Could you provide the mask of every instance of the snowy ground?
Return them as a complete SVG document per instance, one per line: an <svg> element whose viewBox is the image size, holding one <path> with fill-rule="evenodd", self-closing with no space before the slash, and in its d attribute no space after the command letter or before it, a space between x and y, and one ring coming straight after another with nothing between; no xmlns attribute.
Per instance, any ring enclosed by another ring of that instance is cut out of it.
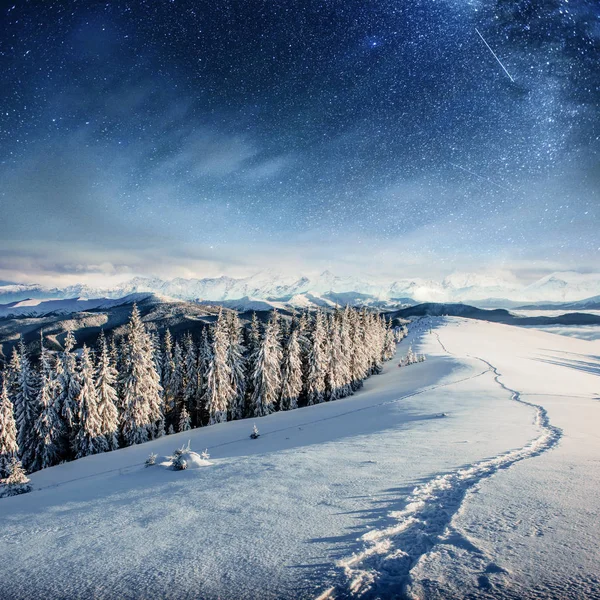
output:
<svg viewBox="0 0 600 600"><path fill-rule="evenodd" d="M599 565L600 419L600 342L567 338L532 330L453 318L425 321L413 331L414 349L427 353L429 361L399 369L394 361L352 398L256 420L262 437L250 441L251 421L228 423L48 469L32 476L34 493L0 500L0 576L3 598L236 598L457 597L558 598L600 597ZM181 472L142 465L150 450L166 456L189 439L194 450L209 449L212 465ZM399 346L398 359L408 348L406 340Z"/></svg>

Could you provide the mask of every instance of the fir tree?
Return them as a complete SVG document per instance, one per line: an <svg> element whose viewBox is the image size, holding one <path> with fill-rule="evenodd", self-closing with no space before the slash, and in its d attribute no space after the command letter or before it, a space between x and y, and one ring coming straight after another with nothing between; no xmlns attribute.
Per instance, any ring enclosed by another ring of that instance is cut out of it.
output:
<svg viewBox="0 0 600 600"><path fill-rule="evenodd" d="M207 380L212 358L212 349L208 335L208 327L204 327L201 334L201 338L199 346L198 355L197 385L198 389L197 396L197 403L191 412L192 422L196 426L201 426L207 424L209 419L207 404Z"/></svg>
<svg viewBox="0 0 600 600"><path fill-rule="evenodd" d="M102 331L99 337L99 354L96 372L96 390L98 401L98 413L100 420L100 429L102 434L106 439L109 450L114 450L118 448L118 429L119 417L117 405L118 405L118 398L116 389L118 373L111 360L108 347Z"/></svg>
<svg viewBox="0 0 600 600"><path fill-rule="evenodd" d="M160 387L159 377L154 365L151 342L147 334L138 309L134 303L126 339L123 348L123 370L121 374L121 382L123 393L123 412L121 416L121 431L125 445L130 445L145 442L150 438L164 433L164 422L161 408Z"/></svg>
<svg viewBox="0 0 600 600"><path fill-rule="evenodd" d="M184 375L184 405L189 415L190 419L199 403L199 372L198 355L197 350L191 335L188 335L185 340Z"/></svg>
<svg viewBox="0 0 600 600"><path fill-rule="evenodd" d="M317 310L312 328L308 358L307 389L307 405L313 405L323 402L325 398L325 380L327 365L327 360L325 352L325 330L322 312Z"/></svg>
<svg viewBox="0 0 600 600"><path fill-rule="evenodd" d="M191 429L191 422L189 414L186 407L184 405L180 414L178 426L178 431L181 432L187 431Z"/></svg>
<svg viewBox="0 0 600 600"><path fill-rule="evenodd" d="M299 333L297 327L291 331L283 352L280 410L292 410L298 408L298 400L302 391L302 373L301 352L299 340Z"/></svg>
<svg viewBox="0 0 600 600"><path fill-rule="evenodd" d="M391 360L394 356L396 351L396 338L393 330L391 324L391 319L389 320L385 320L385 331L383 348L382 359L385 361Z"/></svg>
<svg viewBox="0 0 600 600"><path fill-rule="evenodd" d="M253 379L260 350L261 342L261 330L259 322L255 312L253 312L250 326L247 331L246 356L246 372L245 376L246 386L246 408L244 416L251 416L252 412L252 400L254 392L254 383Z"/></svg>
<svg viewBox="0 0 600 600"><path fill-rule="evenodd" d="M15 418L17 426L17 440L22 464L25 469L29 469L33 462L34 457L33 450L33 425L37 417L38 409L36 399L37 394L35 373L31 365L27 351L22 339L19 343L19 352L14 351L11 361L11 377L14 381L14 402Z"/></svg>
<svg viewBox="0 0 600 600"><path fill-rule="evenodd" d="M78 399L78 416L79 428L75 442L76 458L104 452L109 449L108 442L102 430L102 420L98 408L99 401L94 376L94 367L89 349L84 344L81 359L80 393Z"/></svg>
<svg viewBox="0 0 600 600"><path fill-rule="evenodd" d="M170 405L171 399L169 398L170 380L175 367L173 359L173 339L170 330L167 328L165 332L163 343L161 367L160 376L160 382L165 394L165 402Z"/></svg>
<svg viewBox="0 0 600 600"><path fill-rule="evenodd" d="M163 363L163 356L160 337L157 331L155 330L149 333L150 338L153 352L154 362L155 368L160 377L162 378ZM162 379L161 380L161 388L162 386Z"/></svg>
<svg viewBox="0 0 600 600"><path fill-rule="evenodd" d="M346 389L346 382L348 378L346 371L347 367L342 347L339 327L338 323L339 319L334 317L329 320L329 330L327 350L326 394L327 400L335 400L348 395Z"/></svg>
<svg viewBox="0 0 600 600"><path fill-rule="evenodd" d="M227 356L227 362L231 375L230 379L234 394L231 405L230 414L230 420L239 419L243 418L245 411L246 380L246 368L244 356L244 346L242 342L242 329L237 313L231 312L228 316L227 321L229 340Z"/></svg>
<svg viewBox="0 0 600 600"><path fill-rule="evenodd" d="M255 364L253 376L253 393L251 401L252 416L259 417L272 413L275 409L281 393L281 349L279 341L279 333L278 316L275 311L265 329Z"/></svg>
<svg viewBox="0 0 600 600"><path fill-rule="evenodd" d="M0 497L18 495L31 491L31 487L21 462L14 458L12 458L8 468L8 476L0 481Z"/></svg>
<svg viewBox="0 0 600 600"><path fill-rule="evenodd" d="M77 369L76 357L73 351L76 341L72 331L68 331L65 340L63 351L56 365L57 377L60 387L58 403L58 409L64 425L61 452L62 456L68 459L73 457L73 448L78 429L77 416L78 412L77 400L80 390L79 375Z"/></svg>
<svg viewBox="0 0 600 600"><path fill-rule="evenodd" d="M174 346L172 362L173 362L173 369L170 375L168 390L169 403L167 406L167 421L177 425L184 405L184 391L185 365L183 353L180 343L176 342Z"/></svg>
<svg viewBox="0 0 600 600"><path fill-rule="evenodd" d="M225 422L232 402L235 395L235 391L231 384L231 372L227 360L229 341L226 320L221 309L218 318L213 330L212 354L207 375L206 386L206 399L210 425Z"/></svg>
<svg viewBox="0 0 600 600"><path fill-rule="evenodd" d="M342 387L340 391L340 397L345 397L353 394L351 370L351 363L352 343L350 334L349 307L347 307L341 314L339 318L339 338L341 357L340 355L341 365L341 377Z"/></svg>
<svg viewBox="0 0 600 600"><path fill-rule="evenodd" d="M121 357L119 345L113 332L111 336L109 346L109 354L110 362L111 366L115 368L119 372L121 365Z"/></svg>
<svg viewBox="0 0 600 600"><path fill-rule="evenodd" d="M294 325L294 327L297 331L298 335L298 341L300 349L300 356L302 372L302 390L299 399L299 404L307 404L308 391L309 360L311 344L310 337L310 326L308 313L306 310Z"/></svg>
<svg viewBox="0 0 600 600"><path fill-rule="evenodd" d="M7 368L4 373L4 380L7 382L9 399L14 402L12 399L16 398L19 391L19 384L21 368L21 363L20 356L15 345L12 349L11 357Z"/></svg>
<svg viewBox="0 0 600 600"><path fill-rule="evenodd" d="M59 410L60 384L56 376L56 371L51 367L49 354L45 347L41 337L40 371L37 401L40 412L34 423L32 432L33 444L33 460L30 466L30 471L35 471L55 465L59 462L61 454L61 446L63 435L63 426Z"/></svg>
<svg viewBox="0 0 600 600"><path fill-rule="evenodd" d="M8 394L8 388L7 373L5 372L2 382L2 386L0 390L0 477L7 477L9 474L9 467L14 459L18 459L17 430L13 406Z"/></svg>
<svg viewBox="0 0 600 600"><path fill-rule="evenodd" d="M365 342L363 330L363 322L358 312L354 310L350 310L349 315L349 324L351 351L350 372L351 387L355 391L362 387L362 382L367 376L368 355L365 346Z"/></svg>

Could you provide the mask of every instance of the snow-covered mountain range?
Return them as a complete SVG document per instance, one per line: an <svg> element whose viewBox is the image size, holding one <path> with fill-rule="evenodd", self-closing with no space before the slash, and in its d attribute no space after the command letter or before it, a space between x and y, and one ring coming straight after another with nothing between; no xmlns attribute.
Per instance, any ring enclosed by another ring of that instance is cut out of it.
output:
<svg viewBox="0 0 600 600"><path fill-rule="evenodd" d="M319 304L396 304L422 302L473 302L481 304L511 305L515 303L548 302L572 302L600 295L600 273L556 272L526 286L507 279L470 273L453 273L440 281L418 278L397 279L391 282L375 282L368 278L340 277L328 271L313 277L294 277L267 270L245 278L220 277L216 278L190 279L178 278L170 280L154 278L136 277L120 285L108 288L96 288L81 284L60 288L54 288L37 285L8 284L0 286L0 305L28 300L74 299L87 300L96 298L115 299L137 293L150 293L175 299L227 303L238 308L283 304L301 307Z"/></svg>

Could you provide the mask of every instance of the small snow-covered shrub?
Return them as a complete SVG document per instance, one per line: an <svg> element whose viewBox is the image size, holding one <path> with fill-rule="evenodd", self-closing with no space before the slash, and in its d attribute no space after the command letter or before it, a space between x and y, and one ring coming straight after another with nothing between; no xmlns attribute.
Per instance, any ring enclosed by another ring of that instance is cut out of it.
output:
<svg viewBox="0 0 600 600"><path fill-rule="evenodd" d="M260 435L259 431L255 424L254 423L252 432L250 435L251 438L254 439L258 438Z"/></svg>
<svg viewBox="0 0 600 600"><path fill-rule="evenodd" d="M421 354L421 355L414 353L411 346L409 346L408 351L405 357L401 361L398 366L402 367L406 366L420 362L424 362L426 359L425 355Z"/></svg>
<svg viewBox="0 0 600 600"><path fill-rule="evenodd" d="M186 455L191 452L190 443L189 440L187 445L175 450L174 454L171 458L172 462L171 465L174 470L183 470L187 468L187 462L185 459Z"/></svg>
<svg viewBox="0 0 600 600"><path fill-rule="evenodd" d="M187 469L187 462L185 459L183 454L182 454L178 456L172 461L172 466L173 470L183 470Z"/></svg>
<svg viewBox="0 0 600 600"><path fill-rule="evenodd" d="M30 492L32 488L29 484L30 479L28 479L20 461L13 457L7 468L8 476L0 481L0 497L8 497Z"/></svg>
<svg viewBox="0 0 600 600"><path fill-rule="evenodd" d="M209 455L207 450L199 454L191 450L190 443L189 441L188 444L176 450L170 458L171 462L169 466L172 470L184 470L190 468L198 468L212 464L208 461Z"/></svg>
<svg viewBox="0 0 600 600"><path fill-rule="evenodd" d="M145 462L145 466L147 467L155 465L156 461L157 455L156 453L150 453L150 454L146 460Z"/></svg>

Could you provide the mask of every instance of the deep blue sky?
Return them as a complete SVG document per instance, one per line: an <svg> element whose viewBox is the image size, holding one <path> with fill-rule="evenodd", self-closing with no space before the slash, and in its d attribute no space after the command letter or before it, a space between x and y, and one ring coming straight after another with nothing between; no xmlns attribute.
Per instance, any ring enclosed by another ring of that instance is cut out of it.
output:
<svg viewBox="0 0 600 600"><path fill-rule="evenodd" d="M129 274L172 276L242 275L267 266L295 272L327 268L339 273L369 273L388 277L439 276L455 270L509 270L526 279L558 269L598 270L599 261L600 9L596 1L558 0L418 0L406 1L325 0L213 1L156 0L147 2L22 2L3 4L0 26L0 279L49 282L98 281ZM477 34L478 29L511 75L511 80Z"/></svg>

